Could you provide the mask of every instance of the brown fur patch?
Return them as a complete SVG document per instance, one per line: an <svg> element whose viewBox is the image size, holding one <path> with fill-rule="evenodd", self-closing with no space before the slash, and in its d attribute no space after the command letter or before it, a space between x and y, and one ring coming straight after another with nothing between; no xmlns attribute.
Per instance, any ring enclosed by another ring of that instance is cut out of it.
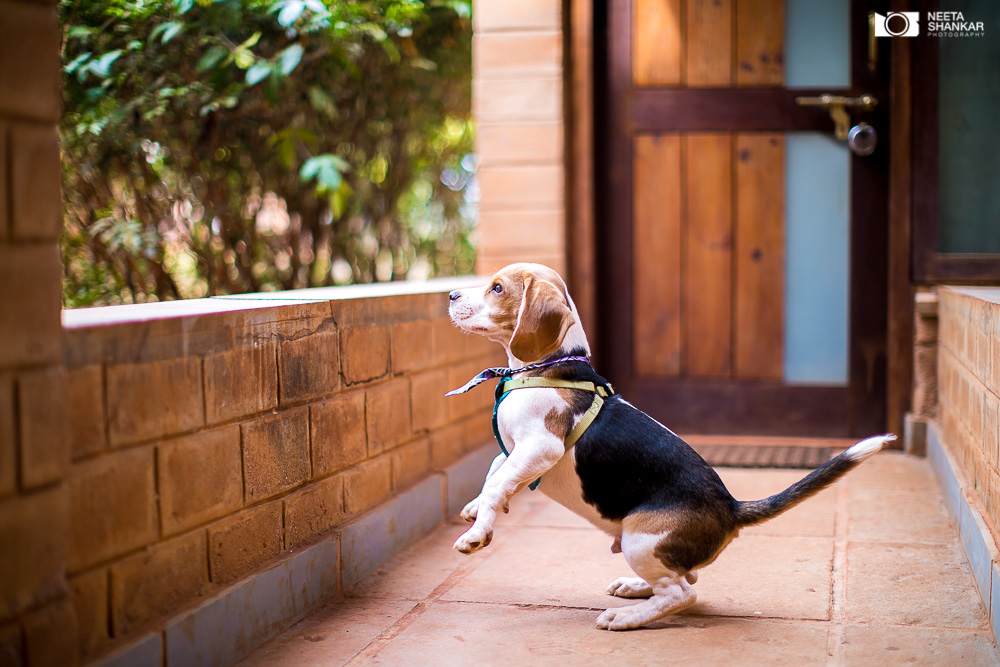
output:
<svg viewBox="0 0 1000 667"><path fill-rule="evenodd" d="M667 509L655 511L639 511L629 514L622 522L623 532L633 532L651 534L665 534L655 548L654 555L668 568L684 572L710 564L736 535L737 531L733 525L731 514L724 511L715 511L711 508L704 508L697 511L688 509L677 511Z"/></svg>

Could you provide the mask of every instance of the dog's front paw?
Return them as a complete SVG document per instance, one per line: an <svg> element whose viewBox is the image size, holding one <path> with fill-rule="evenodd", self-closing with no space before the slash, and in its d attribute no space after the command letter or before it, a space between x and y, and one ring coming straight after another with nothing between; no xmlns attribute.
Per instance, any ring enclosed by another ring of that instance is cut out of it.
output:
<svg viewBox="0 0 1000 667"><path fill-rule="evenodd" d="M597 619L595 624L597 628L607 630L617 631L633 629L641 626L646 619L641 618L631 611L632 607L625 607L621 608L611 608L604 611Z"/></svg>
<svg viewBox="0 0 1000 667"><path fill-rule="evenodd" d="M483 531L472 528L457 539L454 545L455 549L465 554L471 554L489 545L493 536L493 530Z"/></svg>
<svg viewBox="0 0 1000 667"><path fill-rule="evenodd" d="M478 513L479 498L477 497L468 503L463 509L460 514L461 518L469 522L474 522L477 517Z"/></svg>
<svg viewBox="0 0 1000 667"><path fill-rule="evenodd" d="M620 577L610 584L606 591L609 595L626 598L647 598L652 596L653 592L651 587L645 580L638 578Z"/></svg>

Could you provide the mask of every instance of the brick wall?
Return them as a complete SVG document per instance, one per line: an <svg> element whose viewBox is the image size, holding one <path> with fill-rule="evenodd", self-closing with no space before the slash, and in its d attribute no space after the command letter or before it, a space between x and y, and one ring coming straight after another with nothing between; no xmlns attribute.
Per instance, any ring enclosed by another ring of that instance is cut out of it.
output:
<svg viewBox="0 0 1000 667"><path fill-rule="evenodd" d="M57 242L61 230L59 149L56 128L60 110L59 32L54 2L19 2L0 0L0 286L0 463L0 664L72 664L76 647L76 626L65 570L68 549L69 493L66 479L69 466L69 443L65 413L66 400L60 326L61 268Z"/></svg>
<svg viewBox="0 0 1000 667"><path fill-rule="evenodd" d="M55 525L15 551L32 588L63 600L42 622L72 621L77 629L66 652L88 661L161 627L179 611L247 577L342 526L489 440L492 396L488 389L447 400L443 395L485 367L503 363L502 350L481 338L464 336L446 319L447 289L439 286L436 292L365 298L328 298L358 294L355 288L307 291L260 301L242 297L65 312L65 370L30 374L19 381L22 441L33 443L37 454L22 454L22 483L43 490L11 501L7 508L26 526ZM51 413L34 408L61 391L70 426L60 467L40 443L53 442ZM21 622L26 633L37 620L32 616ZM61 539L57 549L41 538ZM67 480L53 491L53 479Z"/></svg>
<svg viewBox="0 0 1000 667"><path fill-rule="evenodd" d="M948 288L939 289L938 322L938 423L944 440L995 527L1000 525L1000 433L998 429L998 412L1000 408L1000 288Z"/></svg>
<svg viewBox="0 0 1000 667"><path fill-rule="evenodd" d="M566 230L564 149L563 56L562 3L558 0L476 0L474 7L473 70L473 112L477 125L477 153L480 159L479 178L481 190L477 273L488 274L513 261L539 261L566 275Z"/></svg>

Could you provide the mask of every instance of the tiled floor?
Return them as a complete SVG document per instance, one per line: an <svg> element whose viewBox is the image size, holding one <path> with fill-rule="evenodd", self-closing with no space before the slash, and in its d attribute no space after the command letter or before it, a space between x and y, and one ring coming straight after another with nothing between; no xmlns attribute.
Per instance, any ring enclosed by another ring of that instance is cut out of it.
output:
<svg viewBox="0 0 1000 667"><path fill-rule="evenodd" d="M450 549L466 524L458 520L448 523L358 585L347 597L318 611L253 653L243 664L256 666L370 664L401 665L662 665L895 665L899 664L1000 665L985 612L955 530L944 509L939 488L925 460L884 451L835 486L771 522L745 531L714 564L700 572L697 604L679 616L668 617L643 630L615 634L594 628L594 620L602 609L631 602L603 594L609 581L630 573L621 555L610 554L610 539L539 493L524 492L499 524L491 547L467 557ZM723 469L719 472L737 499L758 499L784 488L802 476L803 471Z"/></svg>

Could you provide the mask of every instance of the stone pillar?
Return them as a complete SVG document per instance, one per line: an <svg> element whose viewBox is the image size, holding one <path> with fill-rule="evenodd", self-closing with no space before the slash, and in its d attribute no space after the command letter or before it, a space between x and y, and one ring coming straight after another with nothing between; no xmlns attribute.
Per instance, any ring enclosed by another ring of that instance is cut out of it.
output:
<svg viewBox="0 0 1000 667"><path fill-rule="evenodd" d="M478 173L481 190L477 272L487 274L516 260L545 263L566 276L566 231L563 79L563 17L561 0L476 0L474 5L473 70L473 110L477 131L476 149L480 162Z"/></svg>
<svg viewBox="0 0 1000 667"><path fill-rule="evenodd" d="M71 665L76 662L76 614L67 597L66 566L68 523L66 476L69 464L65 370L62 358L62 330L60 316L62 270L58 242L62 227L61 171L56 127L60 112L60 36L55 1L0 0L0 664Z"/></svg>

